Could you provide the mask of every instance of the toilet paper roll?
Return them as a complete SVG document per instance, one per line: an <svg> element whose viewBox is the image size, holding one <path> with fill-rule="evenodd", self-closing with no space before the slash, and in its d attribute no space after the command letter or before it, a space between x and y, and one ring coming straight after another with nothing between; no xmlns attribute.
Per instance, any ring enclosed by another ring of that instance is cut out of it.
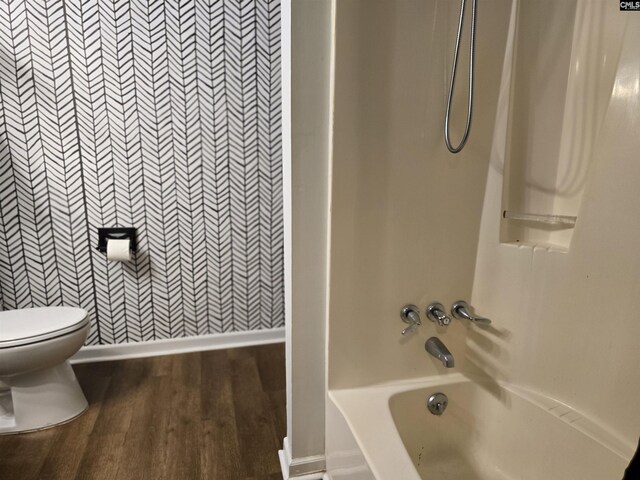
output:
<svg viewBox="0 0 640 480"><path fill-rule="evenodd" d="M111 261L118 261L123 262L131 260L130 243L130 239L111 239L107 241L107 259Z"/></svg>

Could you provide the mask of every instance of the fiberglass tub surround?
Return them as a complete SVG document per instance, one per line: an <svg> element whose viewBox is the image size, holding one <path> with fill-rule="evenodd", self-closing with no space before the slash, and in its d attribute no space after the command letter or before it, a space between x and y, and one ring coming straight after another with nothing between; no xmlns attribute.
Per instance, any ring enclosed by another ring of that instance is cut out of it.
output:
<svg viewBox="0 0 640 480"><path fill-rule="evenodd" d="M442 139L448 85L459 10L457 2L439 1L337 2L336 6L335 83L329 322L329 396L345 422L329 427L327 447L329 472L333 475L332 457L345 462L333 438L351 436L354 459L367 459L360 478L384 480L620 479L636 447L640 424L637 408L640 391L639 351L640 323L633 312L640 310L639 282L640 260L634 238L640 237L640 198L637 193L640 110L640 16L619 12L617 4L598 0L478 1L473 129L462 152L450 155ZM447 310L459 299L466 299L475 313L491 318L492 325L478 325L455 317L448 326L426 321L425 307L437 301ZM463 133L467 103L466 84L461 83L452 105L453 139ZM456 360L453 369L424 350L426 340L438 337ZM448 396L448 406L440 417L429 413L426 400L438 391ZM403 323L397 316L403 305L416 305L422 320ZM465 80L466 45L463 37L458 81Z"/></svg>

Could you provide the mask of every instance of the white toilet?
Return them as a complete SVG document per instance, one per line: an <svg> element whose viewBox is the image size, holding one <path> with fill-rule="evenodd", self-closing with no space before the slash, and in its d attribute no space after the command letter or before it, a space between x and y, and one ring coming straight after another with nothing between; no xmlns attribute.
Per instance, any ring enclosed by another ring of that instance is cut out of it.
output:
<svg viewBox="0 0 640 480"><path fill-rule="evenodd" d="M89 317L84 309L69 307L44 307L0 312L0 434L16 433L42 429L71 420L85 411L88 404L68 360L84 343L90 331Z"/></svg>

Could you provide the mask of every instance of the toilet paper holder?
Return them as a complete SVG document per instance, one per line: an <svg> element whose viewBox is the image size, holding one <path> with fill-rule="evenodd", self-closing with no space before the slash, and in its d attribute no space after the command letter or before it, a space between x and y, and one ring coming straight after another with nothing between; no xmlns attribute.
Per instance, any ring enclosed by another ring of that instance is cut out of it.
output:
<svg viewBox="0 0 640 480"><path fill-rule="evenodd" d="M137 249L136 234L136 228L128 227L114 227L112 228L98 228L98 243L97 250L103 253L107 253L107 244L108 240L122 240L129 239L130 243L130 250L135 253Z"/></svg>

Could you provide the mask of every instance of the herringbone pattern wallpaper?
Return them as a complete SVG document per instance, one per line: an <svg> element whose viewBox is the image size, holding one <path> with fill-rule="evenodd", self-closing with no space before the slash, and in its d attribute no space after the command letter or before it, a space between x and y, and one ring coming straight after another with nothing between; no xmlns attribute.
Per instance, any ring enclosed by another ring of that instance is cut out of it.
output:
<svg viewBox="0 0 640 480"><path fill-rule="evenodd" d="M281 179L280 0L0 0L0 301L3 309L53 305L81 306L90 311L93 324L89 344L107 344L276 327L283 325L283 249ZM139 249L135 261L126 264L110 262L96 250L98 227L137 226Z"/></svg>

